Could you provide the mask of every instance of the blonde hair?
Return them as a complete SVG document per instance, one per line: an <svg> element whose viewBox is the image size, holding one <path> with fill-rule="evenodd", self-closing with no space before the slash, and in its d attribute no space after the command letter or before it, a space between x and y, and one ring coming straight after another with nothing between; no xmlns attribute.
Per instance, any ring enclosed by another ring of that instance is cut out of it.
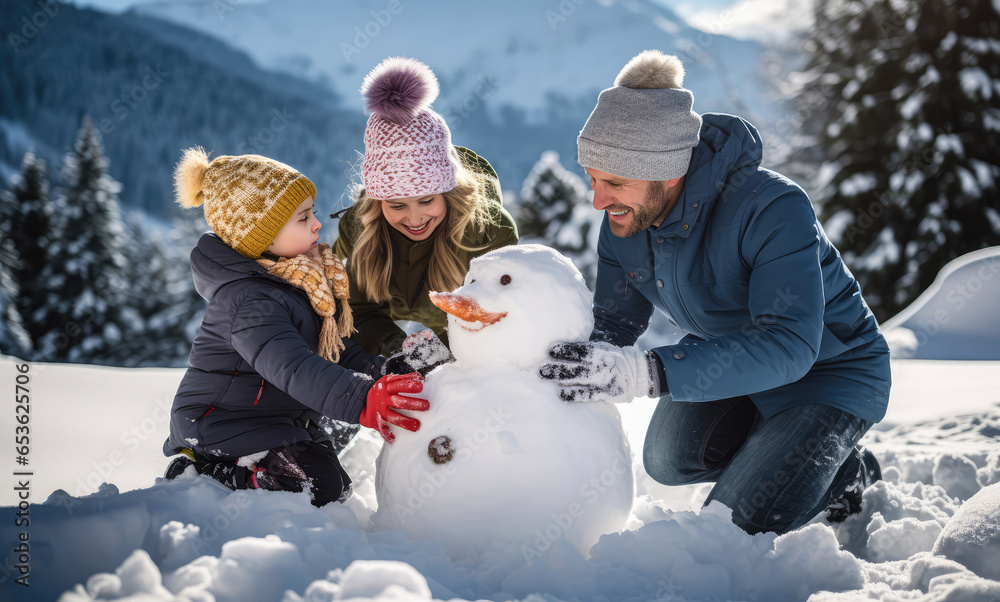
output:
<svg viewBox="0 0 1000 602"><path fill-rule="evenodd" d="M433 247L428 268L427 283L432 291L452 291L463 283L468 268L458 256L459 251L475 252L486 246L470 246L465 240L467 232L484 233L488 225L494 225L496 221L489 208L491 200L487 192L488 178L469 170L455 156L457 186L451 190L443 193L446 209L445 217L431 235ZM381 200L371 198L361 189L355 208L360 230L348 263L351 276L367 299L380 304L390 300L389 283L391 278L394 255L390 237L390 227L382 212Z"/></svg>

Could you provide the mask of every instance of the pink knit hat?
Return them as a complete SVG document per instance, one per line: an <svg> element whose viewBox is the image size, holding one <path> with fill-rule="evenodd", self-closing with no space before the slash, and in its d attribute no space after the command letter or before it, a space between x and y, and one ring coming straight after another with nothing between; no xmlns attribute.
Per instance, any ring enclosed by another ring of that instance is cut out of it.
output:
<svg viewBox="0 0 1000 602"><path fill-rule="evenodd" d="M429 107L439 94L438 80L427 65L413 59L389 58L377 65L365 78L360 91L366 99L366 110L372 111L364 135L363 182L367 196L380 200L412 197L447 192L456 187L455 166L448 157L452 151L451 134L443 118Z"/></svg>

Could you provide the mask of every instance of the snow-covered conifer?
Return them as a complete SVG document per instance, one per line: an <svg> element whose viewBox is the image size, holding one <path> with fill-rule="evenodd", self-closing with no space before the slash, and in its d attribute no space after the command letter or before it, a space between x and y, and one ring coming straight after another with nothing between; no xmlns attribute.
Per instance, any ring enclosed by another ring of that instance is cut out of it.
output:
<svg viewBox="0 0 1000 602"><path fill-rule="evenodd" d="M827 160L820 170L824 193L819 198L827 230L862 285L866 300L880 319L891 317L926 289L942 265L963 254L1000 242L1000 4L973 0L922 2L915 0L831 0L818 3L812 68L821 75L816 82L833 102L819 138Z"/></svg>
<svg viewBox="0 0 1000 602"><path fill-rule="evenodd" d="M38 277L47 289L46 303L35 312L32 321L42 323L47 331L36 343L37 350L43 359L107 363L122 338L120 320L127 285L126 260L123 250L125 235L117 199L121 186L106 173L108 162L103 153L99 136L88 117L84 117L73 151L67 153L60 175L64 186L57 198L52 240L49 245L47 262Z"/></svg>

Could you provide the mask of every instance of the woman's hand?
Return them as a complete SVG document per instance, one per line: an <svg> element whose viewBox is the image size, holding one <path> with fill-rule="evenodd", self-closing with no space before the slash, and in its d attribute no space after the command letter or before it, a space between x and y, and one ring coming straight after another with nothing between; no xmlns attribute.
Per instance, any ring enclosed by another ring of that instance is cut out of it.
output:
<svg viewBox="0 0 1000 602"><path fill-rule="evenodd" d="M402 351L388 358L383 367L383 374L402 374L417 372L422 376L426 376L429 372L441 365L455 361L455 359L446 345L435 335L431 329L424 329L416 333L409 335L402 344Z"/></svg>

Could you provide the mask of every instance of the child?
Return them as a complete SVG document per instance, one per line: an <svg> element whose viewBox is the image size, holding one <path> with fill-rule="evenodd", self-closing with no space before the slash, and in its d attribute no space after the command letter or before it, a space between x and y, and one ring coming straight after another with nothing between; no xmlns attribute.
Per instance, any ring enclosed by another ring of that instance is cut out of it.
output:
<svg viewBox="0 0 1000 602"><path fill-rule="evenodd" d="M205 217L214 232L205 234L190 255L196 290L210 302L172 406L169 437L164 446L165 455L183 454L168 466L166 478L174 478L190 466L233 489L308 490L316 507L349 496L351 480L340 465L329 436L319 423L326 417L376 429L390 444L393 439L390 424L416 432L420 421L393 411L397 409L427 411L428 401L402 394L422 392L421 378L417 374L381 376L383 358L366 353L347 336L353 331L346 272L326 244L318 244L320 224L312 212L317 189L309 179L283 163L255 155L221 156L211 161L201 147L187 150L174 173L178 202L185 207L204 206Z"/></svg>
<svg viewBox="0 0 1000 602"><path fill-rule="evenodd" d="M412 59L393 58L382 62L366 78L362 90L371 114L364 136L363 190L359 190L357 203L343 214L334 251L348 262L358 343L369 352L388 356L399 352L406 334L393 321L400 320L418 322L431 329L446 342L447 315L429 301L428 290L451 291L461 285L472 259L493 249L518 243L516 224L502 206L498 176L488 162L469 149L452 145L448 124L429 107L438 94L438 82L428 66Z"/></svg>

